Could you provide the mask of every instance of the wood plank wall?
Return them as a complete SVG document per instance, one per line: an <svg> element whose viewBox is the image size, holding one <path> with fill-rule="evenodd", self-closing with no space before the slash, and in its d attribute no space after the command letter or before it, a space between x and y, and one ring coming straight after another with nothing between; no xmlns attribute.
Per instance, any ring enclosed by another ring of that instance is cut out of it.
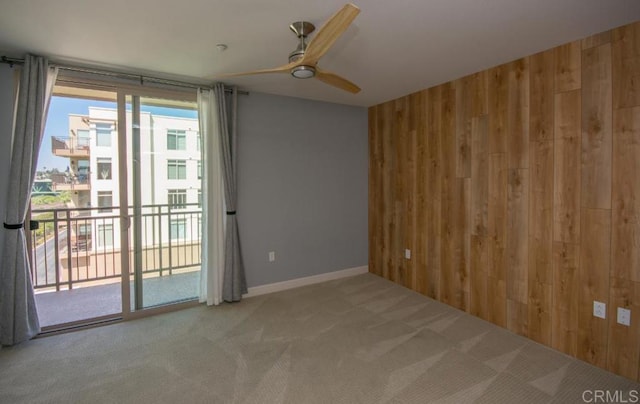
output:
<svg viewBox="0 0 640 404"><path fill-rule="evenodd" d="M369 197L370 271L438 300L588 362L634 380L639 380L640 360L640 21L369 108L370 162ZM631 328L616 323L617 307L632 309ZM593 300L607 303L607 319L592 316ZM411 259L405 259L405 249L411 249Z"/></svg>

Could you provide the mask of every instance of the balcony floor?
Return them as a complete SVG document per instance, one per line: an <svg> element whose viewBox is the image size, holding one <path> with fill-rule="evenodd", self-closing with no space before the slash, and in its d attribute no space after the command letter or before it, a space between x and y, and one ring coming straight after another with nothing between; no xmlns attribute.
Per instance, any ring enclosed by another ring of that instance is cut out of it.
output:
<svg viewBox="0 0 640 404"><path fill-rule="evenodd" d="M55 325L120 313L122 313L121 287L120 282L108 284L76 288L77 289L38 293L35 295L41 327ZM145 278L143 282L143 299L144 307L151 307L172 302L180 301L197 297L200 275L199 270L185 273ZM133 292L133 283L130 288Z"/></svg>

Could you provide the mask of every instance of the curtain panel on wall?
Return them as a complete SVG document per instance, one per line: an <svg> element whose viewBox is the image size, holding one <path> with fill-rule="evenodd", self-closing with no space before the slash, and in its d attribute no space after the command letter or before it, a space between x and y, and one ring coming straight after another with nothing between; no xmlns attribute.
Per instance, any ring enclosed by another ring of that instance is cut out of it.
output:
<svg viewBox="0 0 640 404"><path fill-rule="evenodd" d="M237 87L233 88L228 108L227 97L224 85L217 83L214 88L218 113L218 133L220 140L222 170L224 178L225 192L224 191L226 210L224 267L223 300L233 302L241 300L242 294L247 294L247 287L241 253L236 213L237 191L236 181L237 177Z"/></svg>
<svg viewBox="0 0 640 404"><path fill-rule="evenodd" d="M224 223L223 219L224 201L224 195L220 159L220 148L218 132L218 111L214 90L200 89L198 93L198 112L203 154L203 164L202 195L203 200L202 243L202 263L200 289L200 302L209 305L219 305L222 301L222 291L224 267Z"/></svg>
<svg viewBox="0 0 640 404"><path fill-rule="evenodd" d="M33 288L30 276L30 268L24 228L24 224L37 165L37 160L49 103L57 74L57 68L49 67L48 61L44 58L27 54L20 75L20 81L13 130L13 137L11 163L6 209L3 229L5 233L3 255L0 268L0 344L5 345L13 345L32 338L40 331Z"/></svg>

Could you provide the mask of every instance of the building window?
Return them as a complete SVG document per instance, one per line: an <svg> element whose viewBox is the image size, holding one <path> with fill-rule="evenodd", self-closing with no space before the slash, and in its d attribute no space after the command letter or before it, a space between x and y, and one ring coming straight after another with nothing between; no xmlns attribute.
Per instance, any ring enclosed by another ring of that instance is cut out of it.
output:
<svg viewBox="0 0 640 404"><path fill-rule="evenodd" d="M91 225L89 224L79 224L78 227L78 235L81 236L90 236L91 234Z"/></svg>
<svg viewBox="0 0 640 404"><path fill-rule="evenodd" d="M113 247L113 224L102 224L97 226L98 234L97 242L99 247Z"/></svg>
<svg viewBox="0 0 640 404"><path fill-rule="evenodd" d="M187 195L186 190L168 190L168 204L170 208L177 209L186 209L186 203Z"/></svg>
<svg viewBox="0 0 640 404"><path fill-rule="evenodd" d="M196 143L197 151L201 151L201 144L202 140L201 136L199 132L196 132Z"/></svg>
<svg viewBox="0 0 640 404"><path fill-rule="evenodd" d="M112 123L96 123L96 145L103 147L110 147L111 145L112 127Z"/></svg>
<svg viewBox="0 0 640 404"><path fill-rule="evenodd" d="M112 212L113 200L112 195L112 191L98 191L97 197L98 199L98 208L102 208L97 211L101 213Z"/></svg>
<svg viewBox="0 0 640 404"><path fill-rule="evenodd" d="M89 180L89 173L90 161L88 160L78 160L77 165L77 177L78 183L83 184L87 184Z"/></svg>
<svg viewBox="0 0 640 404"><path fill-rule="evenodd" d="M77 132L77 146L80 147L84 148L88 148L90 144L90 131L85 129L78 129Z"/></svg>
<svg viewBox="0 0 640 404"><path fill-rule="evenodd" d="M108 180L112 179L112 169L111 158L97 158L97 165L98 179L103 180Z"/></svg>
<svg viewBox="0 0 640 404"><path fill-rule="evenodd" d="M198 190L198 207L201 208L202 206L202 191L200 190Z"/></svg>
<svg viewBox="0 0 640 404"><path fill-rule="evenodd" d="M90 246L91 240L91 224L84 222L82 223L78 223L76 227L76 232L75 241L72 242L72 251L87 251Z"/></svg>
<svg viewBox="0 0 640 404"><path fill-rule="evenodd" d="M182 218L178 219L171 219L170 226L170 240L182 240L186 239L186 219Z"/></svg>
<svg viewBox="0 0 640 404"><path fill-rule="evenodd" d="M167 150L186 150L186 132L183 130L167 130Z"/></svg>
<svg viewBox="0 0 640 404"><path fill-rule="evenodd" d="M168 168L168 179L175 179L182 180L186 179L186 160L168 160L167 166Z"/></svg>
<svg viewBox="0 0 640 404"><path fill-rule="evenodd" d="M198 179L202 179L202 161L199 160L197 164L197 177Z"/></svg>
<svg viewBox="0 0 640 404"><path fill-rule="evenodd" d="M87 174L89 173L90 161L88 160L78 160L77 166L78 172L78 174Z"/></svg>

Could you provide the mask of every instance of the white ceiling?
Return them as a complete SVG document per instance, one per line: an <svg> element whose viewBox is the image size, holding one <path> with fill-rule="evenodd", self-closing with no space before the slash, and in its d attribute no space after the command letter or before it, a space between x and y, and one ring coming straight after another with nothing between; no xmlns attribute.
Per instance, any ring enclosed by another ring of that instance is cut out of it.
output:
<svg viewBox="0 0 640 404"><path fill-rule="evenodd" d="M382 102L577 39L640 19L640 0L353 0L362 10L352 25L318 65L339 74L359 85L363 91L353 95L323 84L316 80L296 80L285 73L228 79L224 82L240 85L243 89L354 105L369 106ZM287 27L291 22L304 19L313 22L318 29L346 0L77 0L0 0L0 54L19 56L26 52L47 55L60 62L73 62L196 81L225 73L273 67L285 64L289 53L296 47L296 37ZM228 49L222 53L215 50L218 43L228 44Z"/></svg>

